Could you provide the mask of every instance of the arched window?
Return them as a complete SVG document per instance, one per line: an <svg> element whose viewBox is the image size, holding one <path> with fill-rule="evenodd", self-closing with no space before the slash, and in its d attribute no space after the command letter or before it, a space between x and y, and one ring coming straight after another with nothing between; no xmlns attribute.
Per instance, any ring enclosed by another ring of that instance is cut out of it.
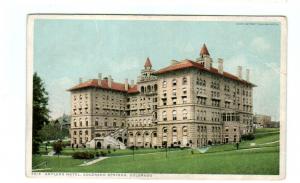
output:
<svg viewBox="0 0 300 183"><path fill-rule="evenodd" d="M183 77L182 81L182 85L186 85L187 83L187 78L185 77Z"/></svg>
<svg viewBox="0 0 300 183"><path fill-rule="evenodd" d="M187 119L187 110L185 109L184 108L182 112L183 116L183 120Z"/></svg>
<svg viewBox="0 0 300 183"><path fill-rule="evenodd" d="M166 142L167 140L167 127L163 127L162 131L163 133L162 137L163 135L163 142Z"/></svg>
<svg viewBox="0 0 300 183"><path fill-rule="evenodd" d="M116 122L113 122L113 127L116 127Z"/></svg>
<svg viewBox="0 0 300 183"><path fill-rule="evenodd" d="M141 86L141 92L144 93L144 86Z"/></svg>
<svg viewBox="0 0 300 183"><path fill-rule="evenodd" d="M173 143L177 143L177 129L178 128L174 127L172 129L172 139Z"/></svg>
<svg viewBox="0 0 300 183"><path fill-rule="evenodd" d="M75 135L78 133L75 131L72 133Z"/></svg>
<svg viewBox="0 0 300 183"><path fill-rule="evenodd" d="M151 86L149 84L147 87L147 93L151 92Z"/></svg>
<svg viewBox="0 0 300 183"><path fill-rule="evenodd" d="M163 121L167 121L167 112L165 111L162 112Z"/></svg>
<svg viewBox="0 0 300 183"><path fill-rule="evenodd" d="M85 133L85 135L88 135L88 130L86 130Z"/></svg>
<svg viewBox="0 0 300 183"><path fill-rule="evenodd" d="M157 84L155 84L154 86L154 90L156 93L157 89Z"/></svg>
<svg viewBox="0 0 300 183"><path fill-rule="evenodd" d="M176 110L173 110L172 113L173 120L177 120L177 117Z"/></svg>
<svg viewBox="0 0 300 183"><path fill-rule="evenodd" d="M98 137L102 136L98 133L94 136Z"/></svg>
<svg viewBox="0 0 300 183"><path fill-rule="evenodd" d="M175 86L176 86L177 82L177 80L175 79L172 80L172 85Z"/></svg>
<svg viewBox="0 0 300 183"><path fill-rule="evenodd" d="M82 135L82 131L80 129L79 134L80 135Z"/></svg>
<svg viewBox="0 0 300 183"><path fill-rule="evenodd" d="M188 130L186 126L184 126L182 130L182 134L184 137L187 136Z"/></svg>

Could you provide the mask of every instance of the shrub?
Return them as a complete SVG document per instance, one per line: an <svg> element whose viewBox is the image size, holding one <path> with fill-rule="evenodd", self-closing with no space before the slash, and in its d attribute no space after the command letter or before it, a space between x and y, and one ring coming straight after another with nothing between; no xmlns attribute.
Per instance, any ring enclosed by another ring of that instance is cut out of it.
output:
<svg viewBox="0 0 300 183"><path fill-rule="evenodd" d="M63 141L62 144L64 148L68 146L70 146L70 141Z"/></svg>
<svg viewBox="0 0 300 183"><path fill-rule="evenodd" d="M191 152L192 156L194 153L193 149Z"/></svg>
<svg viewBox="0 0 300 183"><path fill-rule="evenodd" d="M73 153L72 157L75 159L93 159L94 157L94 153L86 151L82 152L77 152Z"/></svg>
<svg viewBox="0 0 300 183"><path fill-rule="evenodd" d="M53 149L55 152L55 154L59 155L63 149L63 146L62 141L56 141L58 142L54 142L53 145L52 143Z"/></svg>
<svg viewBox="0 0 300 183"><path fill-rule="evenodd" d="M255 135L252 133L248 133L250 134L245 134L241 136L241 139L244 140L254 140L255 139Z"/></svg>
<svg viewBox="0 0 300 183"><path fill-rule="evenodd" d="M98 157L100 156L100 153L97 151L96 150L95 156Z"/></svg>
<svg viewBox="0 0 300 183"><path fill-rule="evenodd" d="M100 151L101 156L106 156L108 154L106 152L102 151Z"/></svg>

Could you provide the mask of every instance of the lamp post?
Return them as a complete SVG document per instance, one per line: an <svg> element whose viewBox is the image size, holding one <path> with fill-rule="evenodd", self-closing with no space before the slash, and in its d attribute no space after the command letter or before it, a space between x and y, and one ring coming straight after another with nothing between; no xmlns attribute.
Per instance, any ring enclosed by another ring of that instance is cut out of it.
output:
<svg viewBox="0 0 300 183"><path fill-rule="evenodd" d="M166 154L165 153L167 159L167 141L163 141L163 146L165 146L165 150Z"/></svg>

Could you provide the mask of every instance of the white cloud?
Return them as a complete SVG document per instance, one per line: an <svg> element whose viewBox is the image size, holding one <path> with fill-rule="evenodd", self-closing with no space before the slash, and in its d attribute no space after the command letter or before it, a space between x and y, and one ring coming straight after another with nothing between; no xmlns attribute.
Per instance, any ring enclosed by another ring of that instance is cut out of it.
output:
<svg viewBox="0 0 300 183"><path fill-rule="evenodd" d="M271 44L263 38L261 37L255 37L250 44L251 48L256 51L260 53L263 53L269 51L271 48Z"/></svg>

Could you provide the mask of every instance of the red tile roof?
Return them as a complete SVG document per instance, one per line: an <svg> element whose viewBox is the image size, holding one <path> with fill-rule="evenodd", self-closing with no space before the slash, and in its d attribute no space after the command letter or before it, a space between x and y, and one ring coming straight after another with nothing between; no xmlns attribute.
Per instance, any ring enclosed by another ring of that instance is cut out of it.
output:
<svg viewBox="0 0 300 183"><path fill-rule="evenodd" d="M206 55L210 55L207 48L205 44L204 43L200 51L200 56Z"/></svg>
<svg viewBox="0 0 300 183"><path fill-rule="evenodd" d="M108 81L107 79L101 80L101 87L98 83L98 81L97 79L93 79L79 84L69 89L68 90L68 91L72 91L85 88L100 88L105 89L118 91L122 92L133 93L138 93L139 91L137 89L137 85L132 86L131 88L130 84L127 92L125 89L125 84L122 83L112 82L112 85L110 89L108 85Z"/></svg>
<svg viewBox="0 0 300 183"><path fill-rule="evenodd" d="M144 65L144 67L152 67L151 61L150 60L148 56Z"/></svg>
<svg viewBox="0 0 300 183"><path fill-rule="evenodd" d="M255 85L245 80L241 79L238 78L238 77L227 72L223 72L223 74L218 72L218 69L212 67L209 69L204 68L204 65L190 60L185 60L175 64L174 64L154 72L154 75L157 75L173 71L185 69L190 68L195 68L201 70L203 70L216 75L222 76L229 79L241 82L245 84L249 84L250 85L255 86Z"/></svg>

